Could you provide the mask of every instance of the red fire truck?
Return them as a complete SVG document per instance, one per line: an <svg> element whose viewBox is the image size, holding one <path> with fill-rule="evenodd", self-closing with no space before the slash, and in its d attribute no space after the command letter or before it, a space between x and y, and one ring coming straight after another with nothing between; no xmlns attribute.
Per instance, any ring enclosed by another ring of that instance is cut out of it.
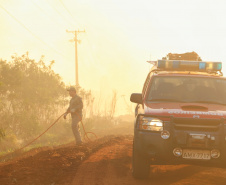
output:
<svg viewBox="0 0 226 185"><path fill-rule="evenodd" d="M132 156L133 176L136 178L146 178L149 174L150 165L157 165L192 164L212 166L226 166L226 79L221 72L222 68L222 62L216 62L190 61L180 60L165 60L150 62L153 66L144 83L142 93L133 93L129 99L137 105L135 113L136 117L134 125L133 158Z"/></svg>

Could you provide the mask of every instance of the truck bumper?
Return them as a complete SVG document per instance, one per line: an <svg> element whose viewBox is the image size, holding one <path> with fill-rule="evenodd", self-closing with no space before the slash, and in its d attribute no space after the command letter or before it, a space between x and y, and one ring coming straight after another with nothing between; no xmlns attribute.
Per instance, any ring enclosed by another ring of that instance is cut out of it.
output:
<svg viewBox="0 0 226 185"><path fill-rule="evenodd" d="M140 131L142 130L135 129L134 138L134 149L139 153L141 157L147 158L150 164L157 165L165 165L170 164L168 165L181 164L192 164L210 166L222 167L226 167L226 145L225 141L219 141L220 145L214 145L202 147L196 147L188 145L188 139L183 137L185 135L189 135L189 133L182 134L178 132L171 133L170 139L163 139L160 133L158 132ZM206 150L210 151L216 149L220 151L220 158L211 158L207 160L205 159L184 159L182 156L178 157L174 155L173 150L176 148L186 149L193 150Z"/></svg>

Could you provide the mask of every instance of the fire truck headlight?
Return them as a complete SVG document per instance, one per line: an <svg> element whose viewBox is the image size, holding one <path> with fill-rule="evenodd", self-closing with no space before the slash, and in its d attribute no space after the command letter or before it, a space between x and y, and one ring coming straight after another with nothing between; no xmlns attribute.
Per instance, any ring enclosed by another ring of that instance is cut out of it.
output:
<svg viewBox="0 0 226 185"><path fill-rule="evenodd" d="M148 117L143 117L140 121L140 129L152 131L163 131L163 124L162 120L154 118Z"/></svg>

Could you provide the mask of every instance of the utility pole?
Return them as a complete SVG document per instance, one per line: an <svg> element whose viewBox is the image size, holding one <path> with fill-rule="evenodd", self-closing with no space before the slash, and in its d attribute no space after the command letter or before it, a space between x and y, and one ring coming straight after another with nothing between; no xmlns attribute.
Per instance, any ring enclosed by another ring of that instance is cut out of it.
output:
<svg viewBox="0 0 226 185"><path fill-rule="evenodd" d="M78 73L78 62L77 47L77 43L81 41L77 39L77 37L78 33L85 32L85 30L83 31L78 30L72 31L65 30L67 31L66 32L75 34L74 35L74 41L73 39L71 40L75 42L75 74L76 72L75 76L75 80L77 88L79 86Z"/></svg>

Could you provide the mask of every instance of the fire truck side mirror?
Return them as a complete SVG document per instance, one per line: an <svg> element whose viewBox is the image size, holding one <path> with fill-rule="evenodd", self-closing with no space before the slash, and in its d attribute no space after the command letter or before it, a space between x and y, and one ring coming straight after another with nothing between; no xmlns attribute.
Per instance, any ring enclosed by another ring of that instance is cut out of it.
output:
<svg viewBox="0 0 226 185"><path fill-rule="evenodd" d="M143 103L142 98L142 94L140 93L133 93L132 95L131 93L130 101L134 103L142 104Z"/></svg>

